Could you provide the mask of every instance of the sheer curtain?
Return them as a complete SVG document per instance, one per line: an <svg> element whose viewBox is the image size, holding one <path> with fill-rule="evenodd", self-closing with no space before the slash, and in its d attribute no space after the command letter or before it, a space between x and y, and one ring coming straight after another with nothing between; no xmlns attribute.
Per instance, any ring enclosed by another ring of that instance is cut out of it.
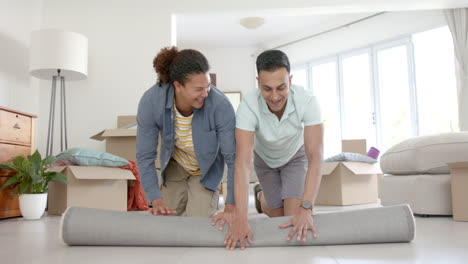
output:
<svg viewBox="0 0 468 264"><path fill-rule="evenodd" d="M455 9L445 10L445 16L453 38L456 61L458 100L459 122L461 132L462 131L468 131L468 8Z"/></svg>

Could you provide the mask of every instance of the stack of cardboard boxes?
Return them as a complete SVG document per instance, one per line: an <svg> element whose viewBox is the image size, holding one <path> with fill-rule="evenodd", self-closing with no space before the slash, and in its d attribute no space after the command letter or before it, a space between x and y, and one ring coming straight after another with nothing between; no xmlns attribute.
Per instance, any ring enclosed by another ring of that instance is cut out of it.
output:
<svg viewBox="0 0 468 264"><path fill-rule="evenodd" d="M131 171L125 169L104 167L82 166L62 166L55 167L51 170L64 173L68 179L68 184L53 182L49 183L49 192L48 213L59 215L63 213L67 207L73 206L104 209L123 211L127 211L127 194L128 184L131 184L135 178ZM105 147L105 151L128 160L136 161L136 127L132 127L135 122L135 116L119 116L117 122L117 129L110 129L104 130L90 138L102 141L106 140Z"/></svg>

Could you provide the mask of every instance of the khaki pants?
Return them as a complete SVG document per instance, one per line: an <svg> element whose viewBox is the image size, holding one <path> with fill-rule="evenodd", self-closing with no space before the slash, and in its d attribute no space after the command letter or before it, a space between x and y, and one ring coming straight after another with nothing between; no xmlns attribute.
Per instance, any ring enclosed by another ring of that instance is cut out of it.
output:
<svg viewBox="0 0 468 264"><path fill-rule="evenodd" d="M219 191L218 190L214 192L205 188L200 182L200 176L195 176L191 175L173 159L171 159L166 169L166 186L162 186L161 190L164 201L170 208L176 210L178 216L205 217L212 217L217 212L218 206Z"/></svg>

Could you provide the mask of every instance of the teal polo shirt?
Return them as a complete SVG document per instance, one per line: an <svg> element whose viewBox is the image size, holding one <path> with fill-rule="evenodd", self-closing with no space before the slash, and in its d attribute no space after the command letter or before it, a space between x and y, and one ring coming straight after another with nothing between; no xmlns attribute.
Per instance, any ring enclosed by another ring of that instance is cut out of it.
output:
<svg viewBox="0 0 468 264"><path fill-rule="evenodd" d="M254 150L266 163L270 168L277 168L287 163L293 156L304 144L304 126L316 125L322 123L321 113L319 104L312 92L301 87L292 85L290 88L287 101L286 108L280 121L277 116L270 111L259 89L251 93L244 98L238 108L236 115L236 127L243 130L255 132L255 137Z"/></svg>

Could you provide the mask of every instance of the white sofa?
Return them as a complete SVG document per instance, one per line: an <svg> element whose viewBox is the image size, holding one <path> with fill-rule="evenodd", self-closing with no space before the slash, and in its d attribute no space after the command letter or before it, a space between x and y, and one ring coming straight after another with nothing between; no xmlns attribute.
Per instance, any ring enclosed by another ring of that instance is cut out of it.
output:
<svg viewBox="0 0 468 264"><path fill-rule="evenodd" d="M380 165L384 175L379 178L379 194L382 205L391 205L405 203L409 204L415 214L428 215L452 215L451 196L450 173L447 163L462 161L468 161L468 132L453 132L415 137L404 141L392 147L383 154L380 160Z"/></svg>

